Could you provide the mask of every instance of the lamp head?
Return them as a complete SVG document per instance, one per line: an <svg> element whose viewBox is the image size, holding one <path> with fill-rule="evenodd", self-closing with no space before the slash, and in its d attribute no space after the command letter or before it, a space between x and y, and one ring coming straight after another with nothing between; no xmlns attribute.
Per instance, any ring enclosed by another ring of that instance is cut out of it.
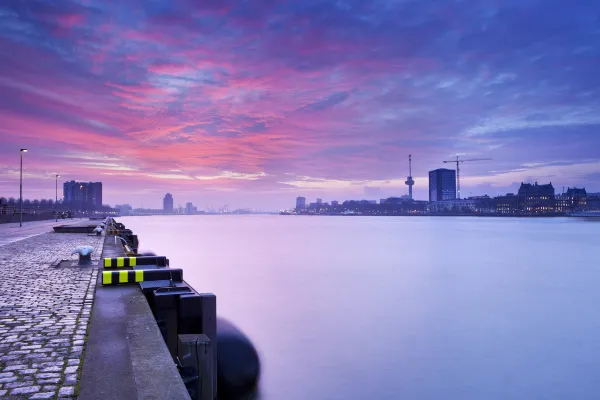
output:
<svg viewBox="0 0 600 400"><path fill-rule="evenodd" d="M23 148L19 150L23 153L25 153L29 150L25 148Z"/></svg>

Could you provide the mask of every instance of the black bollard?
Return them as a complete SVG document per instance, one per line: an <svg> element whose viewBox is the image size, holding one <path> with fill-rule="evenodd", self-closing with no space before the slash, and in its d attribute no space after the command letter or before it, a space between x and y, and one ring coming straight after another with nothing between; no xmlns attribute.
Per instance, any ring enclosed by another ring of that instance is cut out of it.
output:
<svg viewBox="0 0 600 400"><path fill-rule="evenodd" d="M217 366L218 386L217 393L219 399L232 400L240 399L255 390L257 385L260 373L260 362L258 354L250 340L236 327L228 321L222 318L217 318Z"/></svg>

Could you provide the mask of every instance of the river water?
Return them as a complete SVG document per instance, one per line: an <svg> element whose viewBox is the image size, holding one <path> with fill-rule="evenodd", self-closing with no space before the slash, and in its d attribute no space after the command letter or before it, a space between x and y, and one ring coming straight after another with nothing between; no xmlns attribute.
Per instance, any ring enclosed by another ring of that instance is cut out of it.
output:
<svg viewBox="0 0 600 400"><path fill-rule="evenodd" d="M183 268L185 279L198 291L216 293L218 314L236 323L256 345L262 359L261 400L347 399L597 399L600 394L600 277L599 243L600 223L566 218L530 219L458 217L360 217L250 216L179 216L129 217L118 219L140 236L140 250L151 250L170 259L172 267Z"/></svg>

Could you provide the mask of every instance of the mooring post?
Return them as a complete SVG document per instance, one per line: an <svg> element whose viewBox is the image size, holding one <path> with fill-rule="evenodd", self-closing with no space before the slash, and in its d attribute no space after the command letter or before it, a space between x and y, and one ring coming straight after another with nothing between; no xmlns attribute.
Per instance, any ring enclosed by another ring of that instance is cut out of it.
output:
<svg viewBox="0 0 600 400"><path fill-rule="evenodd" d="M193 371L197 378L193 383L192 390L195 395L195 400L216 400L216 387L213 383L217 375L216 366L213 362L213 352L216 347L216 342L212 342L206 334L183 334L178 336L179 340L178 353L178 357L182 367L188 370Z"/></svg>
<svg viewBox="0 0 600 400"><path fill-rule="evenodd" d="M217 327L216 296L211 293L200 293L201 303L200 309L202 314L201 331L203 334L207 335L213 344L212 349L212 363L214 367L215 373L213 377L213 383L215 396L216 398L217 384L217 376L216 372L217 368Z"/></svg>

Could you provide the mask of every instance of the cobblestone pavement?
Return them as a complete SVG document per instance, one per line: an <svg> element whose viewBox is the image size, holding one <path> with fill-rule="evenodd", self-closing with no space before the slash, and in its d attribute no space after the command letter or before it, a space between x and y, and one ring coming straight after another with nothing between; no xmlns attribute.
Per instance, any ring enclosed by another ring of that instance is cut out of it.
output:
<svg viewBox="0 0 600 400"><path fill-rule="evenodd" d="M0 398L21 398L42 399L67 398L75 396L83 355L98 271L94 268L54 268L49 265L57 259L76 259L70 252L78 246L87 245L95 248L93 259L98 260L102 252L104 237L90 236L83 234L68 234L46 233L0 247Z"/></svg>

